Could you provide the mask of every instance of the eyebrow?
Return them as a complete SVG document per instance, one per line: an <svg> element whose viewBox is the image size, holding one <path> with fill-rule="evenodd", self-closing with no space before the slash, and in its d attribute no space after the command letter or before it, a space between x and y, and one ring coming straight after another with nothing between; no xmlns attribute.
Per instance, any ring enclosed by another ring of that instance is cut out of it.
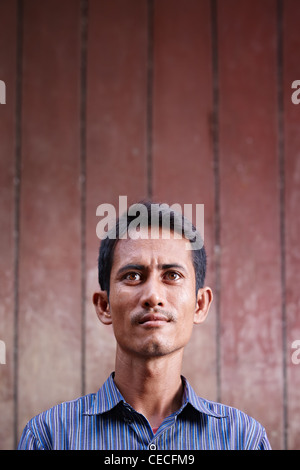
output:
<svg viewBox="0 0 300 470"><path fill-rule="evenodd" d="M119 275L126 271L133 269L134 270L145 271L147 268L147 266L140 264L126 264L118 270L117 275ZM168 264L159 264L158 267L159 269L163 270L175 268L182 270L186 273L188 272L184 266L177 263L170 263Z"/></svg>
<svg viewBox="0 0 300 470"><path fill-rule="evenodd" d="M122 267L117 271L117 275L121 274L126 271L129 270L133 269L136 270L140 270L140 271L145 269L147 268L143 265L137 264L126 264L126 265Z"/></svg>
<svg viewBox="0 0 300 470"><path fill-rule="evenodd" d="M158 268L164 270L169 269L176 268L184 271L187 272L186 268L184 266L177 263L171 263L169 264L165 264L157 266L160 267Z"/></svg>

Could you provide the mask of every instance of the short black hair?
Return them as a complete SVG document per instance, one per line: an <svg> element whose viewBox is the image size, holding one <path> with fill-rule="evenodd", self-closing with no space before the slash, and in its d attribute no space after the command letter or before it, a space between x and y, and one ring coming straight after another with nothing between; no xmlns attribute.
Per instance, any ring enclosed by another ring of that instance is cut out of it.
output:
<svg viewBox="0 0 300 470"><path fill-rule="evenodd" d="M110 278L113 261L114 251L117 243L122 236L130 229L130 225L136 218L136 212L138 212L141 204L147 209L147 216L143 225L150 228L155 225L159 228L164 228L167 219L168 227L172 232L180 233L192 243L197 233L198 240L201 236L193 224L180 213L170 208L168 204L162 203L153 203L149 201L142 201L132 205L125 214L116 220L116 224L113 228L113 236L110 238L110 230L102 241L100 245L98 261L98 280L101 289L107 292L109 297L110 283ZM204 286L206 271L207 260L206 251L202 242L199 249L192 249L192 258L195 272L196 286L196 296L199 289ZM153 221L153 214L157 215ZM135 216L131 214L135 212Z"/></svg>

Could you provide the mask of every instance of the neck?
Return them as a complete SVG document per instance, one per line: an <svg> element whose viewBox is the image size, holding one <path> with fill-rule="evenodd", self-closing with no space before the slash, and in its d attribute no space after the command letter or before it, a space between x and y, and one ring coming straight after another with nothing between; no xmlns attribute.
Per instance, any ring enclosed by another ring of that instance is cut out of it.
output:
<svg viewBox="0 0 300 470"><path fill-rule="evenodd" d="M182 401L183 388L180 374L182 363L182 353L180 352L170 355L161 357L147 358L147 359L135 356L129 356L117 349L115 373L114 379L116 384L127 403L131 405L136 411L144 415L148 420L152 427L158 427L165 418L180 408Z"/></svg>

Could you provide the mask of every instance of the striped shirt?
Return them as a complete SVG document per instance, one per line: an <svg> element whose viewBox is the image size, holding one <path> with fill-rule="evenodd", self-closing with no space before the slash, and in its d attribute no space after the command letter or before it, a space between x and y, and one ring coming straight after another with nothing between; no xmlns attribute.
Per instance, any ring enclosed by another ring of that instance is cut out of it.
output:
<svg viewBox="0 0 300 470"><path fill-rule="evenodd" d="M163 420L156 432L154 433L147 419L141 414L135 411L124 399L113 380L114 375L112 373L97 393L87 395L73 401L62 403L30 419L23 432L17 449L25 450L148 450L250 449L257 450L267 450L271 448L265 430L260 423L239 410L198 397L193 389L186 379L182 377L184 388L182 404L181 408Z"/></svg>

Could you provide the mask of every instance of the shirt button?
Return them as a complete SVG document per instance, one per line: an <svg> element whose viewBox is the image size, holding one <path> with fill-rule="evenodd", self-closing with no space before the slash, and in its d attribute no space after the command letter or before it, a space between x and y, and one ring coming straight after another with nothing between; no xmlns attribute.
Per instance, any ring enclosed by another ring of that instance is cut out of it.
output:
<svg viewBox="0 0 300 470"><path fill-rule="evenodd" d="M152 442L149 446L149 449L152 450L156 450L156 445L153 443Z"/></svg>

